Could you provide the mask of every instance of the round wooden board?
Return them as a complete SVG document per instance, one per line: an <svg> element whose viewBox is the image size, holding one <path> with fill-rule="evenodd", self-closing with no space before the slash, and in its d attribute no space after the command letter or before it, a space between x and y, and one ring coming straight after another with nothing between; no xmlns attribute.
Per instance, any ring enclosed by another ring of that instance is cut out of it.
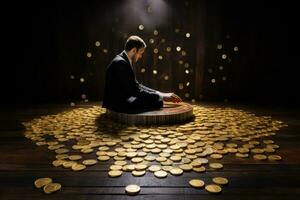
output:
<svg viewBox="0 0 300 200"><path fill-rule="evenodd" d="M107 109L106 111L107 117L115 121L122 123L135 125L136 124L152 125L159 124L171 124L178 123L186 121L192 117L193 117L193 108L190 104L186 103L168 103L164 102L164 105L162 109L158 110L134 114L121 113L117 112Z"/></svg>

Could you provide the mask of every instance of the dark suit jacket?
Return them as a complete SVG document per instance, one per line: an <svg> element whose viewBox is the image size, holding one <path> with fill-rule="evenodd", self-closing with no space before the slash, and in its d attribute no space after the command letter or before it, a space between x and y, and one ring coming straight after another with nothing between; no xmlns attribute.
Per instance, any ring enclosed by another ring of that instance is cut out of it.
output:
<svg viewBox="0 0 300 200"><path fill-rule="evenodd" d="M105 85L103 104L102 107L119 112L123 112L128 113L150 110L158 109L162 107L163 103L160 99L158 94L156 93L157 91L142 85L136 79L135 75L128 59L124 51L115 57L107 68L106 72ZM129 102L127 99L131 97L137 97L133 102Z"/></svg>

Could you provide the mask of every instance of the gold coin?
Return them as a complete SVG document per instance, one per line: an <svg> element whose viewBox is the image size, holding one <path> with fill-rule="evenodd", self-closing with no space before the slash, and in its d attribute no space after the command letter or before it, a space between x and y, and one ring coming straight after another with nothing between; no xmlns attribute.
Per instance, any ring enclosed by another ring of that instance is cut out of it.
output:
<svg viewBox="0 0 300 200"><path fill-rule="evenodd" d="M134 195L140 192L140 187L137 185L132 184L127 186L126 186L125 190L128 195Z"/></svg>
<svg viewBox="0 0 300 200"><path fill-rule="evenodd" d="M249 157L249 154L245 153L236 153L235 156L237 157L244 158Z"/></svg>
<svg viewBox="0 0 300 200"><path fill-rule="evenodd" d="M110 159L110 156L102 155L104 156L98 156L98 158L96 158L100 161L106 161Z"/></svg>
<svg viewBox="0 0 300 200"><path fill-rule="evenodd" d="M87 159L89 160L84 160L82 163L85 165L90 166L91 165L95 165L97 162L97 160L91 159Z"/></svg>
<svg viewBox="0 0 300 200"><path fill-rule="evenodd" d="M170 170L170 173L173 175L179 175L183 174L183 170L179 168L174 168Z"/></svg>
<svg viewBox="0 0 300 200"><path fill-rule="evenodd" d="M127 164L127 162L125 161L115 161L114 164L117 165L123 166Z"/></svg>
<svg viewBox="0 0 300 200"><path fill-rule="evenodd" d="M53 166L57 167L60 166L65 162L67 161L65 160L55 160L52 162Z"/></svg>
<svg viewBox="0 0 300 200"><path fill-rule="evenodd" d="M50 183L46 185L45 185L43 189L46 194L50 194L57 191L61 189L61 184L57 183Z"/></svg>
<svg viewBox="0 0 300 200"><path fill-rule="evenodd" d="M259 154L264 153L264 149L254 148L256 149L252 149L251 152L252 153L254 153Z"/></svg>
<svg viewBox="0 0 300 200"><path fill-rule="evenodd" d="M223 168L223 165L220 163L210 163L209 166L214 169L219 169Z"/></svg>
<svg viewBox="0 0 300 200"><path fill-rule="evenodd" d="M154 175L159 178L163 178L167 177L168 173L164 171L160 170L155 172L154 171Z"/></svg>
<svg viewBox="0 0 300 200"><path fill-rule="evenodd" d="M68 153L69 151L70 150L65 148L61 148L54 151L58 154Z"/></svg>
<svg viewBox="0 0 300 200"><path fill-rule="evenodd" d="M63 167L68 168L70 168L75 164L77 163L73 161L65 161L64 163L63 161L63 165L62 163Z"/></svg>
<svg viewBox="0 0 300 200"><path fill-rule="evenodd" d="M68 160L74 161L82 159L82 156L80 155L72 155L68 157L70 159Z"/></svg>
<svg viewBox="0 0 300 200"><path fill-rule="evenodd" d="M47 177L45 178L40 178L36 180L35 180L34 184L36 188L40 188L52 182L52 179Z"/></svg>
<svg viewBox="0 0 300 200"><path fill-rule="evenodd" d="M143 160L144 159L139 157L135 157L131 159L131 162L136 163L142 162Z"/></svg>
<svg viewBox="0 0 300 200"><path fill-rule="evenodd" d="M203 181L199 179L193 179L189 181L189 184L193 187L199 188L204 186L205 185L204 181Z"/></svg>
<svg viewBox="0 0 300 200"><path fill-rule="evenodd" d="M182 158L179 156L171 156L170 159L171 160L176 162L181 160Z"/></svg>
<svg viewBox="0 0 300 200"><path fill-rule="evenodd" d="M137 152L130 152L126 153L126 155L128 158L132 158L136 156L137 156Z"/></svg>
<svg viewBox="0 0 300 200"><path fill-rule="evenodd" d="M152 172L158 171L161 170L161 166L157 165L153 165L149 167L148 170Z"/></svg>
<svg viewBox="0 0 300 200"><path fill-rule="evenodd" d="M171 166L162 166L162 170L167 171L169 171L174 168Z"/></svg>
<svg viewBox="0 0 300 200"><path fill-rule="evenodd" d="M206 185L205 188L208 192L213 193L218 193L222 191L221 187L219 185L211 184L210 185Z"/></svg>
<svg viewBox="0 0 300 200"><path fill-rule="evenodd" d="M273 161L283 160L282 159L282 157L278 155L269 155L268 158L268 160Z"/></svg>
<svg viewBox="0 0 300 200"><path fill-rule="evenodd" d="M229 184L228 183L228 179L221 177L216 177L212 179L214 183L221 185Z"/></svg>
<svg viewBox="0 0 300 200"><path fill-rule="evenodd" d="M185 171L189 171L193 169L192 165L188 164L181 164L183 165L179 165L179 169L180 168Z"/></svg>
<svg viewBox="0 0 300 200"><path fill-rule="evenodd" d="M142 171L140 170L145 170L148 166L144 164L139 164L135 165L135 170Z"/></svg>
<svg viewBox="0 0 300 200"><path fill-rule="evenodd" d="M123 168L121 169L124 171L131 171L135 170L135 166L136 165L132 164L130 165L118 166ZM116 164L116 166L117 166L117 165Z"/></svg>
<svg viewBox="0 0 300 200"><path fill-rule="evenodd" d="M86 167L86 166L81 164L75 163L77 164L72 165L72 170L75 171L80 171L85 169Z"/></svg>
<svg viewBox="0 0 300 200"><path fill-rule="evenodd" d="M120 165L111 165L110 168L112 170L121 170L123 167Z"/></svg>
<svg viewBox="0 0 300 200"><path fill-rule="evenodd" d="M262 154L257 154L252 157L256 160L266 160L267 158L267 156Z"/></svg>
<svg viewBox="0 0 300 200"><path fill-rule="evenodd" d="M163 157L157 157L155 160L158 162L163 162L167 160L167 158Z"/></svg>
<svg viewBox="0 0 300 200"><path fill-rule="evenodd" d="M147 161L153 161L157 158L154 156L147 156L143 158Z"/></svg>
<svg viewBox="0 0 300 200"><path fill-rule="evenodd" d="M108 175L111 177L117 177L121 176L123 172L119 170L112 170L108 172Z"/></svg>
<svg viewBox="0 0 300 200"><path fill-rule="evenodd" d="M224 157L220 154L211 154L210 157L214 159L220 159Z"/></svg>
<svg viewBox="0 0 300 200"><path fill-rule="evenodd" d="M84 153L89 154L87 153L92 153L93 151L93 149L89 148L85 149L82 149L81 152Z"/></svg>
<svg viewBox="0 0 300 200"><path fill-rule="evenodd" d="M199 167L193 167L193 171L198 172L202 172L206 171L206 168L203 166Z"/></svg>
<svg viewBox="0 0 300 200"><path fill-rule="evenodd" d="M134 170L133 172L132 170L132 175L135 176L141 176L145 175L146 171L145 170L139 171Z"/></svg>

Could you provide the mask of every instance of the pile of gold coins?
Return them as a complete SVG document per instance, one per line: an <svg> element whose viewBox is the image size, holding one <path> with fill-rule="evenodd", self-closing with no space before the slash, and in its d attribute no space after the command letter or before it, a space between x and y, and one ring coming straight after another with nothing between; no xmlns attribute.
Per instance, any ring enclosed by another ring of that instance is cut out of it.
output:
<svg viewBox="0 0 300 200"><path fill-rule="evenodd" d="M223 169L222 158L228 155L233 155L239 159L252 159L260 161L277 161L283 159L276 152L279 147L272 139L281 128L286 126L282 121L274 120L268 116L257 116L251 113L231 108L221 108L210 106L193 106L195 118L190 122L183 124L156 126L132 126L116 123L106 118L104 109L99 106L95 106L88 108L77 108L57 114L43 116L23 123L26 128L25 136L33 141L39 146L44 146L56 154L55 159L52 163L54 167L61 167L76 171L81 171L100 162L107 162L112 163L108 170L108 177L120 177L124 173L130 173L134 176L140 177L149 172L159 179L166 178L171 175L178 176L184 173L193 172L204 173L206 169L219 170ZM229 182L225 177L216 177L212 180L215 184L206 185L201 179L194 179L186 184L196 188L204 187L209 192L216 193L221 192L221 186ZM128 193L136 193L140 191L139 187L131 186Z"/></svg>

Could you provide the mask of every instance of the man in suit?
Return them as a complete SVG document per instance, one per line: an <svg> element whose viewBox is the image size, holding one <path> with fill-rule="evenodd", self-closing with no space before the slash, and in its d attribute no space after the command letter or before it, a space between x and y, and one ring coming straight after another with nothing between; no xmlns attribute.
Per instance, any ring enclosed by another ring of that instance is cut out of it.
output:
<svg viewBox="0 0 300 200"><path fill-rule="evenodd" d="M146 47L145 43L140 37L136 36L130 36L127 40L125 44L125 48L123 52L115 57L107 68L106 73L104 96L103 103L102 107L115 111L119 112L128 113L136 113L154 110L157 110L163 107L163 101L167 101L177 103L182 102L181 98L173 93L164 93L147 87L139 83L136 79L133 69L133 64L137 62L140 58L141 59Z"/></svg>

